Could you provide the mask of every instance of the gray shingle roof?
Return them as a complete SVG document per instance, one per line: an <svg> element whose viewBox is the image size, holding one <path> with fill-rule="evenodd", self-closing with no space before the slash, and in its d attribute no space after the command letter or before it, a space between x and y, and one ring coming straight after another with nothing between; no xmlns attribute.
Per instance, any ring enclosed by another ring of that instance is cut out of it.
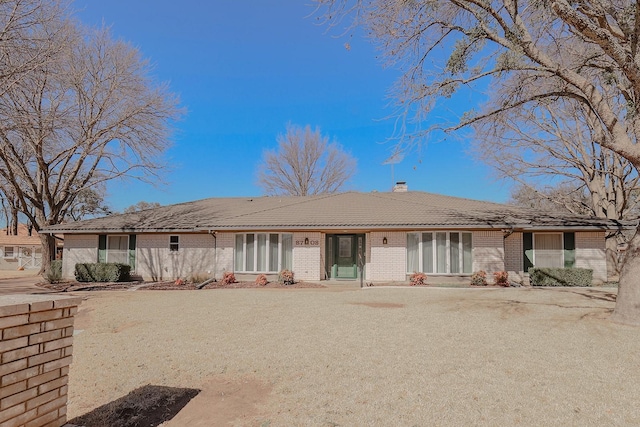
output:
<svg viewBox="0 0 640 427"><path fill-rule="evenodd" d="M373 229L423 229L432 228L475 229L507 228L524 229L605 229L618 228L619 224L615 221L566 215L552 212L541 212L514 206L421 192L412 192L368 193L350 192L326 195L295 197L264 197L212 198L156 208L128 214L118 214L100 218L51 226L43 231L53 233L170 232L225 230L319 230L342 229L364 230Z"/></svg>

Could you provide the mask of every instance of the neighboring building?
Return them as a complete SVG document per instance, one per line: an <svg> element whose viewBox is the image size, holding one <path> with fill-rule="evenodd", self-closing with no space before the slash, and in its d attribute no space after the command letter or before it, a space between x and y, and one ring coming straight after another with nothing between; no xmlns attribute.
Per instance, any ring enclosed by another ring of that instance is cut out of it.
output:
<svg viewBox="0 0 640 427"><path fill-rule="evenodd" d="M0 269L5 270L32 269L38 269L41 267L42 255L42 248L40 238L35 230L30 231L28 226L24 224L18 224L18 235L7 235L7 228L0 230Z"/></svg>
<svg viewBox="0 0 640 427"><path fill-rule="evenodd" d="M467 282L473 272L485 270L491 278L493 272L507 270L511 279L522 279L530 266L591 268L596 282L606 281L605 231L620 226L614 221L540 212L513 206L420 192L409 192L401 182L394 192L346 193L300 197L264 197L214 198L48 227L44 232L64 234L63 276L73 277L75 263L100 262L120 262L130 264L134 273L148 280L173 279L178 277L205 276L220 278L224 272L235 272L237 277L249 279L260 273L275 275L283 269L293 270L296 280L363 280L375 282L406 281L411 272L426 272L431 283L461 278Z"/></svg>

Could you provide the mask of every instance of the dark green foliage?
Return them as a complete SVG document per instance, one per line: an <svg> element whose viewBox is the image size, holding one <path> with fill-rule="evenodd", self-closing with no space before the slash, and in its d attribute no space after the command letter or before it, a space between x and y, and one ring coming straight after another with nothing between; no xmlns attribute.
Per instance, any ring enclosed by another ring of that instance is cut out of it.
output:
<svg viewBox="0 0 640 427"><path fill-rule="evenodd" d="M59 283L62 279L62 260L52 260L49 268L44 275L44 279L49 283Z"/></svg>
<svg viewBox="0 0 640 427"><path fill-rule="evenodd" d="M112 263L78 263L75 267L75 276L77 281L82 282L116 282L129 281L131 268L128 264Z"/></svg>
<svg viewBox="0 0 640 427"><path fill-rule="evenodd" d="M530 280L531 286L592 286L593 270L580 268L537 268L533 267L529 269Z"/></svg>

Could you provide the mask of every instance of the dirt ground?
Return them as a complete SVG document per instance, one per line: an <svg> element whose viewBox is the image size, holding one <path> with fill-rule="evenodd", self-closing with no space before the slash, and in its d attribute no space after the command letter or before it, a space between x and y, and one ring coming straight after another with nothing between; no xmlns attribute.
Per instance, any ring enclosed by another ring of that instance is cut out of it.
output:
<svg viewBox="0 0 640 427"><path fill-rule="evenodd" d="M234 426L461 425L640 425L640 407L636 404L640 382L640 350L639 329L609 322L608 316L614 307L616 288L501 289L405 288L372 287L335 292L330 289L241 289L193 291L148 291L76 292L84 298L75 324L74 357L70 372L68 416L70 420L128 395L142 387L187 389L199 391L174 418L160 425L167 427L230 425Z"/></svg>

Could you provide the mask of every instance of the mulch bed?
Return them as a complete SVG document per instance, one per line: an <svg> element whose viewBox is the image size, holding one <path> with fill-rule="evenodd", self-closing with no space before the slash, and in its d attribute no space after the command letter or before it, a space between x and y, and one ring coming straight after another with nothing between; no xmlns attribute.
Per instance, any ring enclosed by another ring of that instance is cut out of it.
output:
<svg viewBox="0 0 640 427"><path fill-rule="evenodd" d="M67 281L56 283L37 283L38 286L57 292L94 291L129 290L129 289L146 290L197 290L196 284L191 283L177 284L173 281L155 282L125 282L103 283L83 283L75 281ZM320 284L304 282L297 282L292 285L286 285L276 282L270 282L265 285L259 285L254 282L245 281L228 284L223 284L220 282L213 282L206 285L201 289L230 289L253 288L266 288L271 289L275 288L284 289L317 288L324 288L325 286Z"/></svg>

